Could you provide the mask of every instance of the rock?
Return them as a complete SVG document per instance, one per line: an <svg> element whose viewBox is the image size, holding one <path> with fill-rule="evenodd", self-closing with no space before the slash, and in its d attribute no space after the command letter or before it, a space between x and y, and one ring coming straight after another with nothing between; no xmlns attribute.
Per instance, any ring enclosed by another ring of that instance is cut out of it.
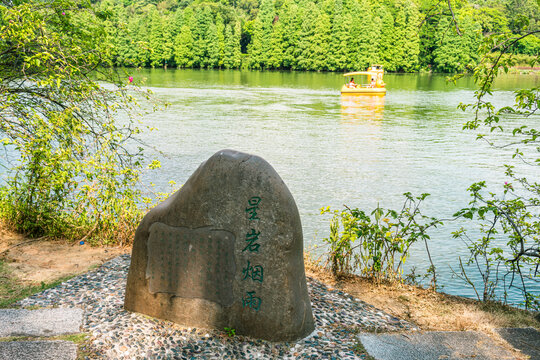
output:
<svg viewBox="0 0 540 360"><path fill-rule="evenodd" d="M179 191L149 212L143 219L136 232L127 283L124 308L128 310L190 326L224 329L235 329L236 333L273 341L289 341L307 336L315 328L307 289L303 259L303 239L300 218L294 199L287 187L271 165L259 157L230 150L222 150L202 164Z"/></svg>

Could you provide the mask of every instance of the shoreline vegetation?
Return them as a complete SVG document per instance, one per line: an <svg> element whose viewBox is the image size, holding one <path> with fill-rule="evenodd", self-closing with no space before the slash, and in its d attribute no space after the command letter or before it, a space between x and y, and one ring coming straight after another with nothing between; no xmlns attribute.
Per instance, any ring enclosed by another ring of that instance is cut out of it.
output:
<svg viewBox="0 0 540 360"><path fill-rule="evenodd" d="M342 71L318 70L313 71L305 70L283 69L245 69L241 68L237 69L217 68L208 69L204 68L191 68L188 70L199 70L204 71L208 70L221 71L227 71L231 70L261 72L296 72L309 73L313 72L320 73L335 73L338 75L342 75ZM529 63L518 63L508 67L508 74L536 74L540 73L540 67L536 65L531 67ZM458 73L453 73L437 72L430 69L420 69L413 72L399 72L395 71L393 72L385 70L385 75L392 74L436 74L450 76L456 75ZM161 70L165 71L174 70L184 70L187 68L163 68L141 67L130 69L130 73L144 69L149 70ZM128 68L124 67L118 67L115 69L122 71L128 71ZM336 89L336 94L337 92L339 89ZM144 87L144 84L140 85Z"/></svg>
<svg viewBox="0 0 540 360"><path fill-rule="evenodd" d="M203 1L193 0L150 2L143 0L103 0L95 4L98 20L108 33L105 42L110 54L111 65L127 67L178 68L210 68L270 70L347 71L364 70L372 64L382 64L387 72L415 72L421 69L447 73L453 73L471 70L483 56L478 49L484 37L494 34L517 33L536 29L540 20L538 6L534 0L484 1L471 0L451 3L407 0L372 1L332 0L319 1L305 0L239 0ZM519 41L509 49L517 64L529 64L540 52L540 38L534 35ZM66 16L78 16L73 12L66 12Z"/></svg>
<svg viewBox="0 0 540 360"><path fill-rule="evenodd" d="M473 104L459 104L461 110L472 110L476 115L463 128L475 131L496 150L502 148L493 134L490 138L482 134L512 133L512 143L501 146L514 152L513 157L537 167L540 159L527 159L525 150L540 143L540 132L530 126L538 115L538 88L516 90L513 105L498 109L489 102L493 81L502 70L507 71L526 57L533 68L540 52L539 6L536 0L452 3L404 0L390 0L382 3L368 0L272 0L228 2L166 1L156 3L139 0L106 0L93 4L77 0L54 0L49 3L4 1L0 6L0 64L0 94L0 142L4 149L4 169L0 194L0 220L9 228L39 239L18 248L37 247L36 257L50 257L43 266L54 267L45 239L69 239L73 250L80 244L129 246L143 213L141 205L150 206L169 194L158 194L157 199L145 198L139 187L143 170L161 167L155 159L149 165L139 133L152 128L141 123L142 115L138 102L148 100L156 110L161 105L130 76L115 73L113 66L156 67L279 69L339 71L364 69L373 63L380 63L389 71L411 72L426 69L441 72L472 72L479 87ZM516 174L511 163L505 167L509 181L504 184L501 198L480 179L469 187L471 203L454 215L481 222L481 239L462 229L452 235L466 241L470 251L469 264L477 265L484 284L469 283L486 303L495 299L495 288L500 285L499 267L517 279L509 285L522 290L526 307L540 310L540 294L528 292L527 281L540 282L539 216L540 184ZM356 208L335 211L328 242L333 274L355 272L353 266L360 258L368 276L379 272L395 281L412 242L430 239L425 230L439 221L419 213L417 205L397 211L376 208L371 216ZM10 275L3 275L8 295L18 291L18 281ZM353 254L357 237L363 238L368 252ZM491 242L499 234L504 234L509 252ZM427 194L414 198L408 192L407 203L421 202ZM500 120L519 118L519 126ZM117 121L119 112L126 116L124 124ZM462 278L469 279L460 260ZM436 289L435 266L430 269ZM51 281L41 280L42 289ZM360 233L353 223L363 225Z"/></svg>
<svg viewBox="0 0 540 360"><path fill-rule="evenodd" d="M540 331L540 316L529 311L512 307L495 302L482 302L472 299L447 294L395 281L376 281L372 279L353 275L337 278L329 271L313 260L306 253L305 260L306 275L315 279L334 289L343 291L391 315L415 324L425 331L465 331L472 330L482 332L509 349L493 329L504 327L532 327ZM58 285L63 281L88 271L121 254L130 252L130 247L104 247L96 248L85 245L75 245L67 241L42 239L38 242L4 229L0 233L0 308L11 307L14 302L44 290ZM61 261L51 261L60 250L64 259L70 259L70 263L79 265L70 267L63 265ZM36 248L40 251L28 257L21 257L21 253L32 253ZM56 275L47 277L47 273L52 271Z"/></svg>

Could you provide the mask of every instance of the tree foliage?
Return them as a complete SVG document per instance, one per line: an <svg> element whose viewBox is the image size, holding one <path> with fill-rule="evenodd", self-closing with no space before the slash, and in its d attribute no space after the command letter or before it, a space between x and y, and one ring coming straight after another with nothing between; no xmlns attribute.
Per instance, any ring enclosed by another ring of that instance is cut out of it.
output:
<svg viewBox="0 0 540 360"><path fill-rule="evenodd" d="M473 67L478 59L478 47L482 36L507 31L519 31L528 15L528 28L537 26L534 0L511 0L524 3L520 11L498 1L481 3L453 2L454 13L450 13L446 4L440 2L434 7L431 1L393 0L378 2L371 0L263 0L259 2L243 1L197 1L149 3L141 0L101 0L95 7L109 15L100 22L109 34L104 40L111 44L114 64L118 66L167 66L202 68L229 68L319 70L361 70L374 63L382 63L388 71L414 72L422 67L444 72L458 72L469 66ZM538 54L538 38L518 43L512 51L530 56ZM238 23L241 31L235 31ZM231 49L240 48L240 53Z"/></svg>
<svg viewBox="0 0 540 360"><path fill-rule="evenodd" d="M2 162L8 171L4 172L3 184L0 188L0 215L10 225L33 236L61 236L69 238L91 238L99 236L103 242L128 241L140 214L137 207L139 193L134 188L139 176L140 154L128 151L128 140L139 131L132 116L135 103L127 88L127 76L121 80L111 69L115 49L102 25L104 20L101 13L92 11L88 3L59 0L20 3L4 2L0 5L0 139L6 151ZM125 109L125 123L120 126L115 117L119 109Z"/></svg>
<svg viewBox="0 0 540 360"><path fill-rule="evenodd" d="M502 187L502 191L488 191L485 182L480 181L469 188L472 198L470 206L460 210L457 214L469 219L477 219L480 223L481 238L469 237L469 232L463 229L455 233L455 237L463 239L468 243L471 254L468 263L477 265L483 280L482 300L493 300L496 296L496 290L502 286L504 293L510 288L517 288L522 292L525 307L540 310L540 294L530 290L532 285L540 283L540 217L538 210L540 203L540 184L534 179L529 179L517 173L512 162L506 166L506 175L509 179ZM471 104L460 104L460 108L464 110L473 109L474 117L464 125L465 129L479 131L478 138L486 141L496 149L514 149L512 158L533 167L540 166L540 158L538 154L540 142L540 132L535 126L540 118L538 113L540 106L540 87L525 88L515 91L513 104L497 108L491 101L494 82L499 74L507 72L516 63L515 56L512 51L518 44L526 39L533 39L540 30L529 31L531 25L526 20L522 25L520 32L510 31L490 35L484 38L479 50L483 56L473 70L474 78L479 88L475 92L475 102ZM472 286L464 267L460 266L459 276ZM529 64L532 68L539 63L540 54L536 53ZM506 246L502 246L495 240L503 238ZM503 135L510 134L511 140Z"/></svg>
<svg viewBox="0 0 540 360"><path fill-rule="evenodd" d="M443 18L438 24L436 38L440 45L433 51L433 64L436 70L440 72L461 72L472 69L478 61L479 57L477 51L481 41L481 37L480 26L473 21L470 17L464 16L459 19L459 27L461 35L457 34L456 28L451 25L449 18Z"/></svg>

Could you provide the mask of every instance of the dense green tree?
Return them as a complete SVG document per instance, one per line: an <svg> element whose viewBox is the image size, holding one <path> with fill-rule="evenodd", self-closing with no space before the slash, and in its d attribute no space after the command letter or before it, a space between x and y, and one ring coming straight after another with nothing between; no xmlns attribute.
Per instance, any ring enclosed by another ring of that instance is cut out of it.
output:
<svg viewBox="0 0 540 360"><path fill-rule="evenodd" d="M115 53L116 54L115 61L115 66L134 66L133 60L134 56L133 45L133 35L130 30L128 23L127 11L124 7L120 7L118 11L117 35L114 39Z"/></svg>
<svg viewBox="0 0 540 360"><path fill-rule="evenodd" d="M429 17L424 19L423 23L419 31L419 38L420 42L419 51L419 63L421 67L426 68L430 68L433 62L433 53L439 44L438 42L437 30L440 17ZM440 5L441 8L444 5ZM440 11L440 9L436 9Z"/></svg>
<svg viewBox="0 0 540 360"><path fill-rule="evenodd" d="M330 47L331 39L331 25L330 16L324 12L320 12L316 21L316 26L314 32L313 54L312 69L315 70L328 70L328 65L327 60L331 51Z"/></svg>
<svg viewBox="0 0 540 360"><path fill-rule="evenodd" d="M212 22L211 22L204 37L204 42L203 42L205 50L201 63L201 67L212 68L217 67L219 64L220 56L219 39L217 31L217 26Z"/></svg>
<svg viewBox="0 0 540 360"><path fill-rule="evenodd" d="M207 46L208 46L207 36L211 34L209 30L211 24L213 24L211 11L209 7L205 6L204 8L195 8L194 14L196 21L192 23L191 31L193 35L194 42L193 53L193 67L204 67L207 62L206 61L205 57L208 52Z"/></svg>
<svg viewBox="0 0 540 360"><path fill-rule="evenodd" d="M270 44L270 51L269 58L266 65L270 68L277 69L281 68L283 63L284 49L284 39L283 41L284 34L283 25L279 20L274 24Z"/></svg>
<svg viewBox="0 0 540 360"><path fill-rule="evenodd" d="M480 25L474 22L470 16L465 16L459 18L461 37L457 33L455 27L450 26L450 20L446 18L441 19L438 29L439 39L440 46L435 49L433 62L436 70L442 72L458 72L463 71L468 67L473 67L478 59L478 48L480 44L480 35L481 30Z"/></svg>
<svg viewBox="0 0 540 360"><path fill-rule="evenodd" d="M174 53L174 43L175 37L173 36L174 30L173 32L174 24L169 17L164 17L162 20L162 30L163 28L162 37L163 41L162 48L162 55L163 65L165 68L173 62L174 56L173 51Z"/></svg>
<svg viewBox="0 0 540 360"><path fill-rule="evenodd" d="M224 55L223 64L226 69L230 69L235 68L234 63L234 42L232 26L229 24L225 27L224 40Z"/></svg>
<svg viewBox="0 0 540 360"><path fill-rule="evenodd" d="M150 60L151 46L148 40L150 35L149 32L148 25L145 18L138 18L137 20L135 32L135 42L134 46L135 50L135 54L134 63L138 66L145 66L149 65Z"/></svg>
<svg viewBox="0 0 540 360"><path fill-rule="evenodd" d="M251 37L251 42L248 47L249 63L249 67L253 69L260 69L264 66L263 51L262 53L263 47L262 45L263 41L263 30L261 22L257 16L253 23L253 33Z"/></svg>
<svg viewBox="0 0 540 360"><path fill-rule="evenodd" d="M342 0L335 0L334 15L332 29L331 53L329 57L329 70L336 71L347 69L350 58L350 51L351 35L350 30L352 26L352 16L349 14L344 12L343 4Z"/></svg>
<svg viewBox="0 0 540 360"><path fill-rule="evenodd" d="M508 0L506 4L506 10L510 29L515 33L521 33L523 30L530 31L540 30L540 2L533 0Z"/></svg>
<svg viewBox="0 0 540 360"><path fill-rule="evenodd" d="M482 28L482 32L485 34L501 33L509 30L508 27L509 21L506 17L504 12L504 8L502 4L498 6L494 7L482 7L477 9L472 7L470 8L472 16L475 22L479 24Z"/></svg>
<svg viewBox="0 0 540 360"><path fill-rule="evenodd" d="M523 54L531 56L538 56L540 53L540 38L534 35L530 35L518 41L512 48L513 51L518 54Z"/></svg>
<svg viewBox="0 0 540 360"><path fill-rule="evenodd" d="M500 1L466 0L452 2L453 12L449 11L448 4L429 0L388 0L379 4L368 0L265 0L258 1L212 0L208 2L167 0L160 2L137 0L97 0L96 7L104 15L99 22L108 35L103 40L111 45L108 49L116 66L161 66L237 68L241 65L253 69L298 69L321 71L361 70L375 63L382 63L386 70L412 72L424 67L446 72L457 67L446 65L461 57L455 64L462 63L469 56L470 46L451 46L452 42L470 43L469 35L463 38L450 28L461 27L460 18L468 18L464 27L470 27L469 20L481 26L484 36L507 31L536 26L536 5L533 0L508 0L508 4ZM538 50L535 36L513 45L512 52L533 56ZM524 7L510 10L509 3ZM459 53L442 54L450 48ZM450 31L448 39L440 35ZM447 19L443 25L439 24L442 18Z"/></svg>
<svg viewBox="0 0 540 360"><path fill-rule="evenodd" d="M163 66L164 59L163 58L163 46L164 44L162 19L159 13L155 9L151 12L150 17L151 22L150 25L149 41L150 51L150 65L153 67L158 67Z"/></svg>
<svg viewBox="0 0 540 360"><path fill-rule="evenodd" d="M108 0L101 2L97 8L99 12L109 14L101 20L101 25L104 30L104 35L102 39L104 43L108 44L108 49L112 52L109 54L113 59L117 54L117 48L116 44L119 33L116 25L118 22L119 13L118 12L120 6L117 7L111 0Z"/></svg>
<svg viewBox="0 0 540 360"><path fill-rule="evenodd" d="M297 4L292 0L285 0L281 9L279 17L283 25L283 68L290 69L295 67L297 62L298 45L302 23L302 12Z"/></svg>
<svg viewBox="0 0 540 360"><path fill-rule="evenodd" d="M381 30L379 48L379 58L381 63L385 68L387 70L392 71L396 71L398 70L394 63L395 55L395 36L394 19L391 13L388 9L384 7L380 7L377 12L378 15L381 19Z"/></svg>
<svg viewBox="0 0 540 360"><path fill-rule="evenodd" d="M174 46L174 61L178 67L189 67L193 66L193 38L190 27L187 25L183 25L180 32L175 39Z"/></svg>
<svg viewBox="0 0 540 360"><path fill-rule="evenodd" d="M177 9L172 16L171 26L172 25L171 31L171 35L174 39L179 34L181 29L184 24L184 13L183 9L179 8L177 8Z"/></svg>
<svg viewBox="0 0 540 360"><path fill-rule="evenodd" d="M300 35L300 39L298 45L298 52L296 66L293 68L301 70L314 70L315 42L315 32L318 16L318 10L316 5L312 2L308 0L302 21L302 25Z"/></svg>
<svg viewBox="0 0 540 360"><path fill-rule="evenodd" d="M418 25L420 22L418 9L415 3L410 0L398 0L395 5L396 7L396 13L394 27L393 57L391 61L395 70L404 71L412 71L416 70L419 63L418 57L420 50L418 31Z"/></svg>
<svg viewBox="0 0 540 360"><path fill-rule="evenodd" d="M229 24L226 26L224 40L225 44L224 49L224 64L225 68L229 69L234 68L239 68L241 65L241 51L240 44L241 30L241 26L239 22L234 23L234 27Z"/></svg>
<svg viewBox="0 0 540 360"><path fill-rule="evenodd" d="M257 16L261 26L261 36L260 55L259 62L263 68L267 68L268 64L272 51L272 43L273 25L275 17L274 0L261 0L261 3L258 15Z"/></svg>
<svg viewBox="0 0 540 360"><path fill-rule="evenodd" d="M350 57L347 68L351 69L365 69L378 60L378 53L377 48L380 38L380 29L373 20L370 6L367 1L362 0L351 3L351 13L353 17L351 32L351 40L349 54Z"/></svg>
<svg viewBox="0 0 540 360"><path fill-rule="evenodd" d="M216 30L217 38L218 56L218 60L217 65L220 69L224 64L224 56L225 40L224 31L225 27L224 22L222 16L218 13L216 17Z"/></svg>
<svg viewBox="0 0 540 360"><path fill-rule="evenodd" d="M233 61L232 59L233 68L238 68L242 65L241 50L241 26L240 22L237 21L234 27L233 36L232 47L233 45Z"/></svg>

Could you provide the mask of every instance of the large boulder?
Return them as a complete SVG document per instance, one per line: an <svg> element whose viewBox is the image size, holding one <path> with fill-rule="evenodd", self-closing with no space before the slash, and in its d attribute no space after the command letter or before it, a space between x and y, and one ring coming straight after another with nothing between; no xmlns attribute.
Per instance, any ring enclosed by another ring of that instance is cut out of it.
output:
<svg viewBox="0 0 540 360"><path fill-rule="evenodd" d="M303 259L303 239L300 219L296 204L286 185L270 164L260 157L230 150L222 150L200 165L182 188L165 201L150 211L143 219L136 232L125 294L125 309L172 321L184 325L219 329L234 328L237 333L274 341L288 341L302 338L313 331L314 323L306 283Z"/></svg>

